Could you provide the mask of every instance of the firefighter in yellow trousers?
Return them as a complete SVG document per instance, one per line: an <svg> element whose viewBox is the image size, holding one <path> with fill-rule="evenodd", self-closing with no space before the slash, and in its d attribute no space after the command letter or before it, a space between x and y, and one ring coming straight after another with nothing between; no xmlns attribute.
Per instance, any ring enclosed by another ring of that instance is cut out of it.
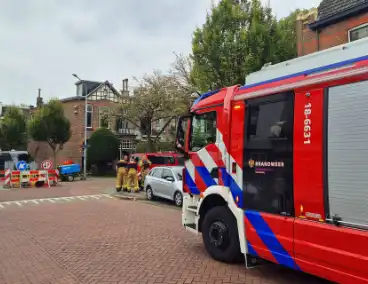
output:
<svg viewBox="0 0 368 284"><path fill-rule="evenodd" d="M135 191L135 192L139 192L138 177L138 164L136 160L132 159L128 165L127 165L129 169L128 174L128 192Z"/></svg>
<svg viewBox="0 0 368 284"><path fill-rule="evenodd" d="M140 187L143 188L144 186L145 177L146 177L150 169L151 164L152 164L150 160L148 159L146 155L144 155L139 163L140 171L140 178L141 176L140 183Z"/></svg>
<svg viewBox="0 0 368 284"><path fill-rule="evenodd" d="M125 191L127 190L128 176L128 170L127 166L129 161L128 159L129 159L127 155L124 155L123 160L121 160L117 163L116 168L117 173L116 182L116 191L119 192L120 192L123 187L124 192Z"/></svg>

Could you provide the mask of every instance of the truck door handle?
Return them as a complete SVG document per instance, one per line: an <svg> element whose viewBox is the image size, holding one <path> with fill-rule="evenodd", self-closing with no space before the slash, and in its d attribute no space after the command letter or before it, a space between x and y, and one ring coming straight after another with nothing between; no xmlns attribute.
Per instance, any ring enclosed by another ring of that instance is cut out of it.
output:
<svg viewBox="0 0 368 284"><path fill-rule="evenodd" d="M219 168L217 167L214 168L213 167L210 174L212 178L214 178L218 179L219 173L218 175Z"/></svg>

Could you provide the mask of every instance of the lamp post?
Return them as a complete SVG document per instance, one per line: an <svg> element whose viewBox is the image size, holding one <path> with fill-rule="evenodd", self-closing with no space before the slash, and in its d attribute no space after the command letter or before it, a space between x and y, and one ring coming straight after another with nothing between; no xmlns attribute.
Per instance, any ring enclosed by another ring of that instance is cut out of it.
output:
<svg viewBox="0 0 368 284"><path fill-rule="evenodd" d="M87 177L87 170L86 172L87 164L87 93L85 93L85 101L84 99L85 105L85 119L84 132L84 136L83 155L83 166L84 164L83 171L83 177L85 181ZM78 74L72 74L72 76L76 78L82 82L82 84L84 84L82 80L76 75ZM84 89L83 92L85 91Z"/></svg>

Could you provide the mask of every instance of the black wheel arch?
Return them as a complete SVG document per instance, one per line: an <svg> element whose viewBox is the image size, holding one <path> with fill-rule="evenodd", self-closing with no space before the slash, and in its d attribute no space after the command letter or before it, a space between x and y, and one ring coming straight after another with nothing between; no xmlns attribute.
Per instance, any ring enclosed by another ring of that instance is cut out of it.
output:
<svg viewBox="0 0 368 284"><path fill-rule="evenodd" d="M198 231L201 232L202 232L202 224L206 214L211 209L218 206L227 206L227 203L221 195L217 194L212 194L206 197L201 205L199 212L200 217L198 225Z"/></svg>

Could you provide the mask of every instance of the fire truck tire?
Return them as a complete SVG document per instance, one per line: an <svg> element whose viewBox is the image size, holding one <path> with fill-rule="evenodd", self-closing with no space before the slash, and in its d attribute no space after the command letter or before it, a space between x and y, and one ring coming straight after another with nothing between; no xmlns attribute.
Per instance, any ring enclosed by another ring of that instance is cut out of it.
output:
<svg viewBox="0 0 368 284"><path fill-rule="evenodd" d="M229 263L236 263L244 260L244 256L241 254L236 219L228 208L223 206L218 206L209 210L205 216L202 225L202 236L205 248L212 258L218 261Z"/></svg>

